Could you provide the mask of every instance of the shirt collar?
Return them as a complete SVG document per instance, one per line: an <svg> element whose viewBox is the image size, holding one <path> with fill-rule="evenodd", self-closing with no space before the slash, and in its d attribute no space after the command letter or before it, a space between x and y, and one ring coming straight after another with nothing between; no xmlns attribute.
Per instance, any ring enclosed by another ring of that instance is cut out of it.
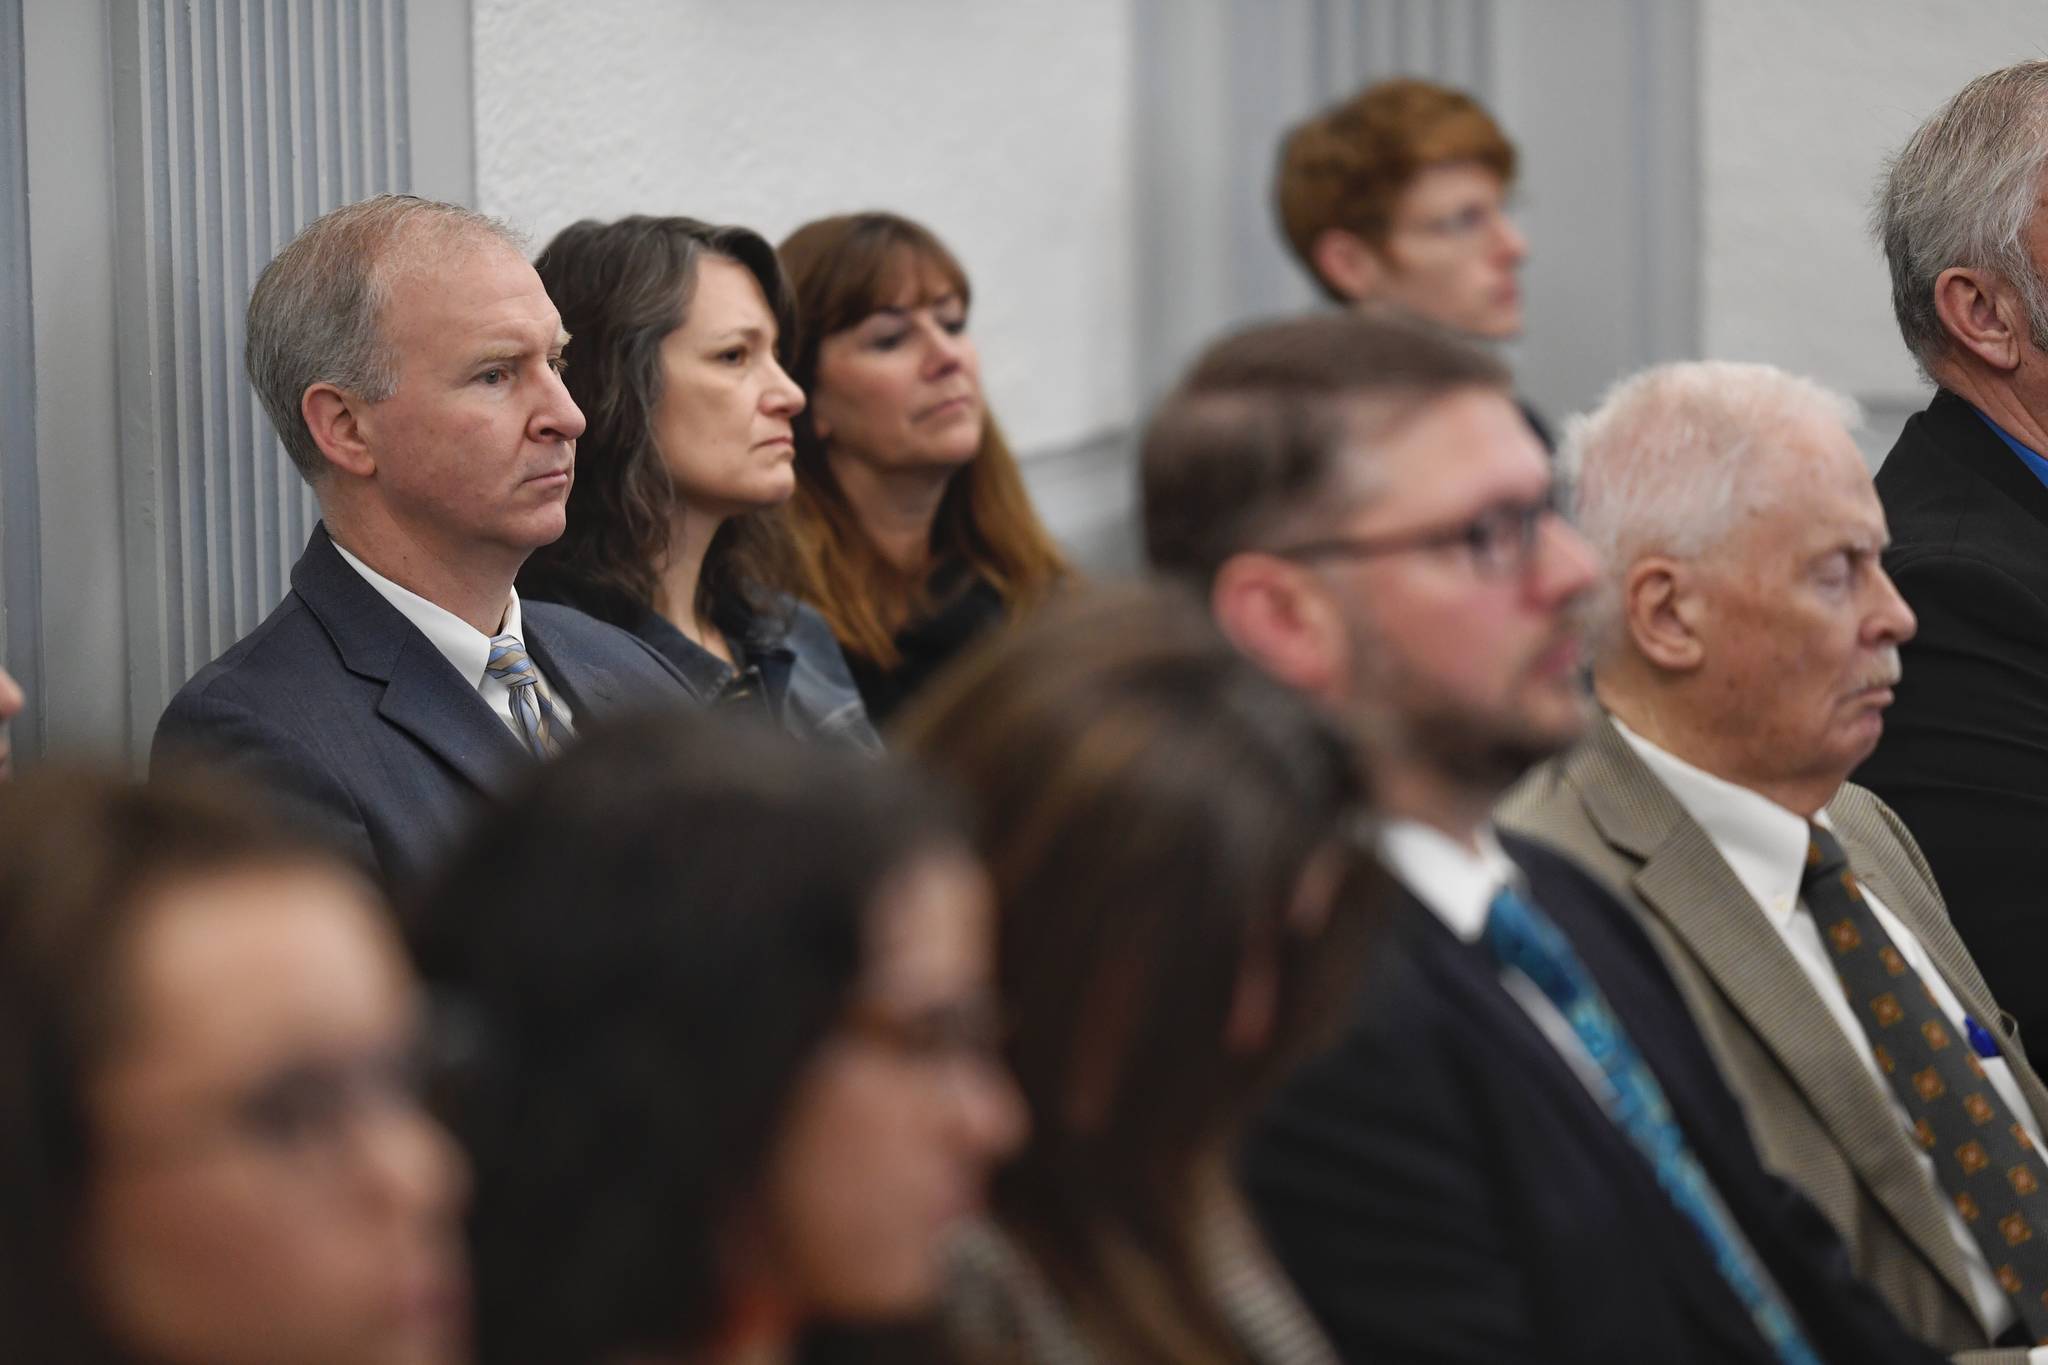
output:
<svg viewBox="0 0 2048 1365"><path fill-rule="evenodd" d="M750 669L756 670L778 696L795 656L771 619L758 615L743 604L734 604L718 613L717 623L735 657L737 668L691 639L653 607L643 607L626 622L631 631L677 667L695 695L704 700L712 700Z"/></svg>
<svg viewBox="0 0 2048 1365"><path fill-rule="evenodd" d="M337 542L335 548L348 564L430 641L433 645L472 686L480 686L485 679L492 638L480 632L450 611L381 575ZM515 590L510 592L500 632L523 639L523 623L520 603Z"/></svg>
<svg viewBox="0 0 2048 1365"><path fill-rule="evenodd" d="M1481 936L1495 895L1505 884L1519 879L1516 869L1488 826L1476 831L1476 853L1441 831L1415 820L1393 819L1382 824L1379 840L1381 855L1389 870L1461 940L1474 943Z"/></svg>
<svg viewBox="0 0 2048 1365"><path fill-rule="evenodd" d="M1807 820L1764 796L1700 769L1640 736L1616 718L1609 718L1617 731L1705 833L1747 891L1775 926L1783 931L1795 912L1810 840ZM1817 813L1815 823L1831 829L1825 810Z"/></svg>

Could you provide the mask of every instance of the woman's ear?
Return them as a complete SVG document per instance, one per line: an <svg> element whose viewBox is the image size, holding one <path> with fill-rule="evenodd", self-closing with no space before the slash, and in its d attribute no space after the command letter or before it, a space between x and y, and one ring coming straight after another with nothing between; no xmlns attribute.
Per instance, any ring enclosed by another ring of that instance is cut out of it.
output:
<svg viewBox="0 0 2048 1365"><path fill-rule="evenodd" d="M1228 1054L1238 1057L1256 1056L1271 1045L1278 1013L1279 972L1270 951L1254 948L1240 966L1233 990L1230 1008L1225 1021L1222 1041Z"/></svg>

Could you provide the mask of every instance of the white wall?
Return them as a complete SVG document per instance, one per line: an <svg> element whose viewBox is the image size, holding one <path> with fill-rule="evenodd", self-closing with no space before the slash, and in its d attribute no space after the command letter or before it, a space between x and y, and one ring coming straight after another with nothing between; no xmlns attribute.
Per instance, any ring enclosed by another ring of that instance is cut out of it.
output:
<svg viewBox="0 0 2048 1365"><path fill-rule="evenodd" d="M962 260L975 286L975 321L991 403L1020 451L1073 444L1133 421L1134 193L1130 18L1128 0L1033 0L1029 3L850 0L474 0L478 203L535 234L536 246L573 219L653 211L747 224L775 240L811 217L882 206L932 226Z"/></svg>
<svg viewBox="0 0 2048 1365"><path fill-rule="evenodd" d="M1700 345L1697 259L1697 1L1687 0L1501 0L1495 10L1496 114L1521 151L1518 220L1531 245L1524 272L1525 332L1511 354L1520 391L1558 426L1569 413L1590 409L1617 378L1655 362L1694 355Z"/></svg>
<svg viewBox="0 0 2048 1365"><path fill-rule="evenodd" d="M16 752L52 751L112 756L129 746L127 624L122 537L114 272L116 190L108 148L114 140L110 25L103 7L35 0L23 9L30 182L28 198L35 365L36 439L41 560L38 577L42 688L15 729ZM29 452L9 450L7 459L25 459Z"/></svg>
<svg viewBox="0 0 2048 1365"><path fill-rule="evenodd" d="M1138 220L1145 251L1139 267L1141 344L1138 381L1152 397L1172 386L1196 355L1223 333L1257 319L1327 306L1281 236L1272 196L1277 151L1287 131L1300 120L1375 81L1399 74L1420 75L1472 91L1486 102L1496 63L1491 0L1137 0Z"/></svg>
<svg viewBox="0 0 2048 1365"><path fill-rule="evenodd" d="M1893 322L1884 258L1868 232L1869 204L1886 155L1897 149L1919 123L1976 74L2048 52L2048 7L2035 0L1798 0L1705 0L1702 6L1704 222L1703 295L1706 352L1719 357L1768 360L1809 374L1873 402L1872 425L1880 427L1919 405L1923 389Z"/></svg>

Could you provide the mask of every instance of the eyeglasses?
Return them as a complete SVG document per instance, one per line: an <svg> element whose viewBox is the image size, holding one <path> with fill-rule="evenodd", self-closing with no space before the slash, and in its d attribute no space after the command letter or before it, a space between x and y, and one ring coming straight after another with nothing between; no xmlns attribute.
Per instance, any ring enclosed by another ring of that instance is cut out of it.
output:
<svg viewBox="0 0 2048 1365"><path fill-rule="evenodd" d="M992 998L977 996L911 1013L898 1012L872 999L856 999L847 1011L846 1027L855 1035L915 1062L936 1063L959 1059L993 1063L999 1059L1009 1031L1002 1010Z"/></svg>
<svg viewBox="0 0 2048 1365"><path fill-rule="evenodd" d="M1509 200L1496 203L1477 203L1453 212L1394 226L1394 231L1403 231L1455 241L1473 239L1512 222L1512 215L1521 207L1517 201Z"/></svg>
<svg viewBox="0 0 2048 1365"><path fill-rule="evenodd" d="M121 1146L150 1161L180 1160L235 1152L326 1175L351 1166L359 1156L363 1127L381 1115L398 1113L424 1119L425 1049L411 1047L351 1057L303 1059L260 1079L246 1089L212 1102L196 1102L176 1129L158 1129Z"/></svg>
<svg viewBox="0 0 2048 1365"><path fill-rule="evenodd" d="M1530 501L1498 503L1464 522L1374 537L1327 537L1269 551L1282 558L1303 561L1331 558L1364 559L1405 552L1462 547L1469 555L1476 570L1484 577L1502 579L1525 575L1533 560L1540 527L1548 516L1562 517L1567 494L1554 483L1542 498Z"/></svg>

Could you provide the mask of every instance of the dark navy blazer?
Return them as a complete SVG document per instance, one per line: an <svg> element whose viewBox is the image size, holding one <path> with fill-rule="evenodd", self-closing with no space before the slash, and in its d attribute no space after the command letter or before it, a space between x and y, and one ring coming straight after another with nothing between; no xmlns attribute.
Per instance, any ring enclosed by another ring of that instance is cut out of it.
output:
<svg viewBox="0 0 2048 1365"><path fill-rule="evenodd" d="M483 797L498 790L532 759L504 721L434 645L339 555L323 526L317 525L291 576L292 590L263 623L191 679L173 698L156 728L151 768L193 753L253 771L302 813L311 825L393 888L407 885L445 848ZM567 700L578 725L615 711L688 703L689 693L673 669L633 636L566 607L522 601L524 644L551 686Z"/></svg>
<svg viewBox="0 0 2048 1365"><path fill-rule="evenodd" d="M1902 646L1903 675L1876 751L1853 776L1895 809L1920 846L1956 927L2000 1004L2014 1015L2030 1053L2048 1048L2048 905L2040 853L2048 837L2048 489L1965 400L1945 389L1908 422L1875 478L1893 539L1882 563L1917 616L1917 635Z"/></svg>
<svg viewBox="0 0 2048 1365"><path fill-rule="evenodd" d="M1461 941L1426 906L1403 891L1341 1041L1294 1075L1255 1127L1244 1159L1248 1189L1274 1250L1346 1361L1680 1365L1719 1361L1769 1365L1777 1359L1643 1159L1506 989L1486 948ZM1845 1251L1817 1209L1762 1167L1739 1108L1649 941L1612 896L1566 860L1526 842L1503 839L1538 902L1565 931L1663 1087L1690 1143L1825 1361L1936 1363L1943 1357L1913 1340L1869 1289L1853 1278Z"/></svg>

